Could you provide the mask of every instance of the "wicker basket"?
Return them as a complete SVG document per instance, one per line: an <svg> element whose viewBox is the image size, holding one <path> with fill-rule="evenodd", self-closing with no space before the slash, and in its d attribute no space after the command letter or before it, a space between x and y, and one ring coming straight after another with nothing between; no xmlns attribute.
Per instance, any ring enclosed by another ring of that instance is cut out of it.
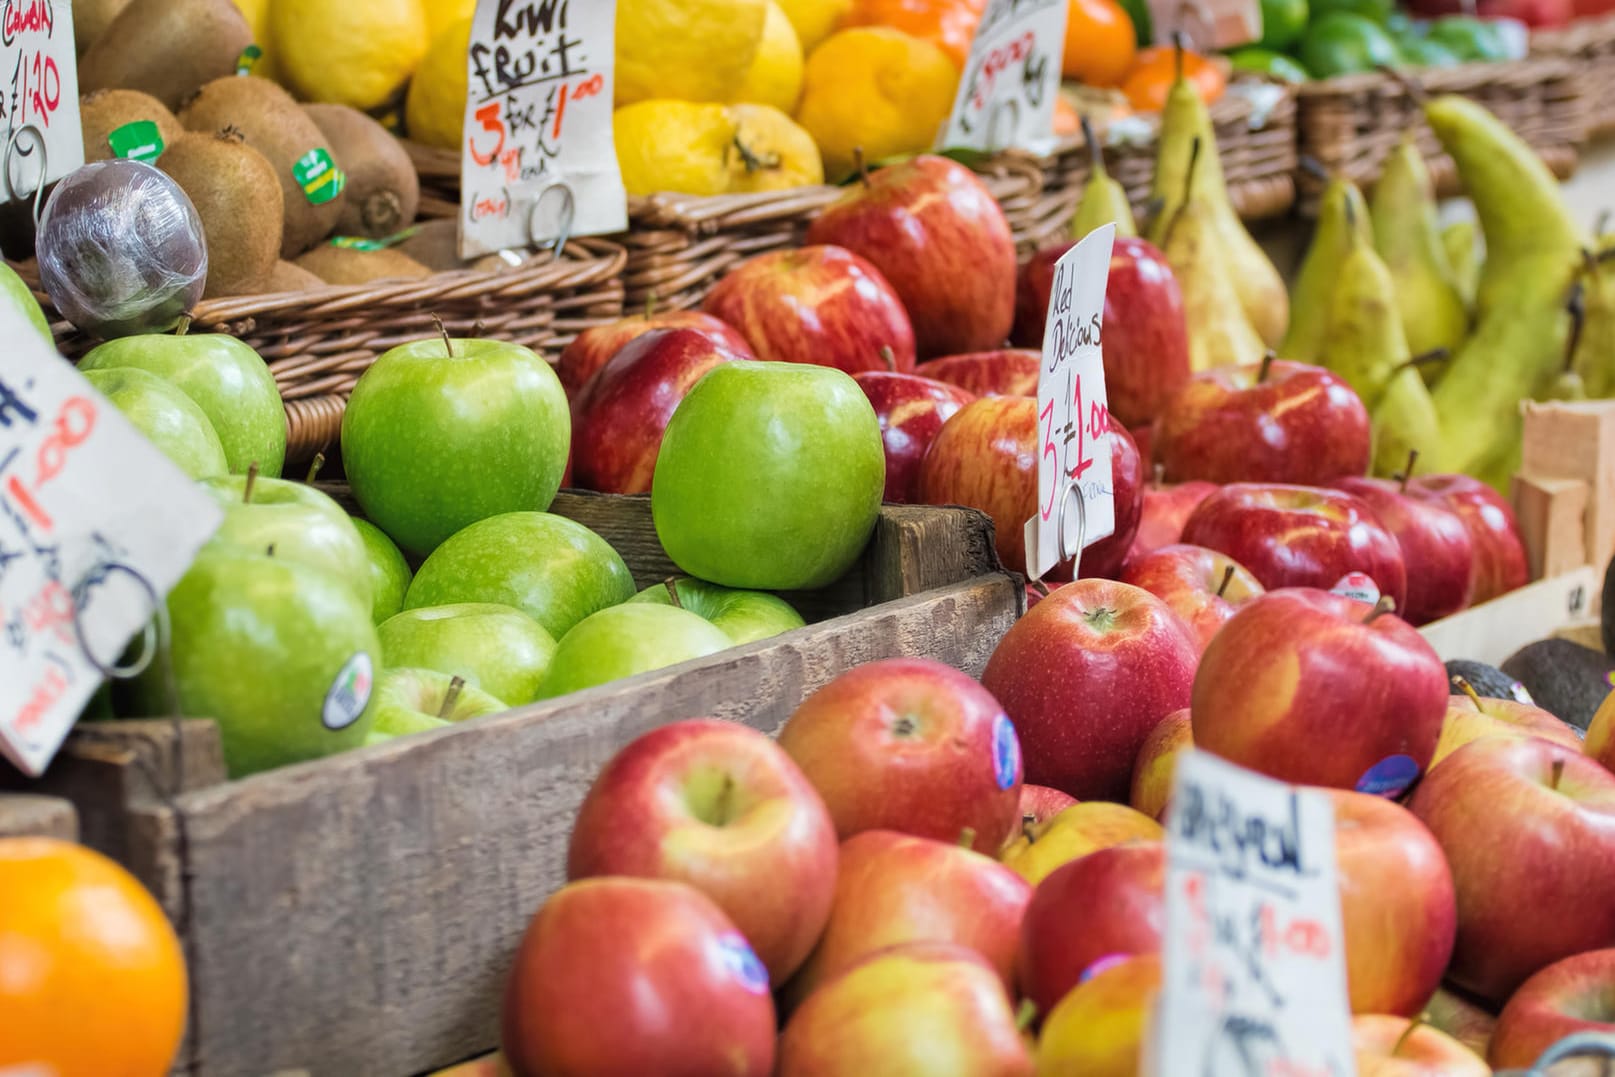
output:
<svg viewBox="0 0 1615 1077"><path fill-rule="evenodd" d="M1531 39L1531 52L1534 57L1559 59L1571 64L1584 102L1585 135L1589 138L1615 133L1615 15L1578 20L1566 28L1533 32Z"/></svg>
<svg viewBox="0 0 1615 1077"><path fill-rule="evenodd" d="M1303 85L1298 92L1300 152L1317 160L1328 174L1343 174L1365 188L1377 180L1383 160L1407 130L1413 130L1424 153L1439 196L1458 194L1461 189L1454 165L1425 122L1413 89L1396 77L1378 72L1342 76ZM1461 94L1485 106L1533 147L1561 180L1574 172L1586 129L1586 106L1574 64L1553 56L1502 63L1472 63L1450 68L1421 70L1416 77L1425 94ZM1299 176L1303 212L1314 213L1325 181L1305 170Z"/></svg>
<svg viewBox="0 0 1615 1077"><path fill-rule="evenodd" d="M1230 197L1236 211L1246 220L1258 220L1285 214L1295 202L1297 100L1292 87L1268 82L1280 91L1272 106L1260 111L1250 95L1228 92L1209 109ZM1089 150L1081 137L1066 142L1054 156L1044 162L1045 186L1029 230L1036 247L1063 240L1090 173ZM1143 216L1149 204L1156 167L1156 141L1152 138L1105 145L1106 168L1127 192L1136 214ZM1153 127L1158 130L1158 119L1152 118Z"/></svg>
<svg viewBox="0 0 1615 1077"><path fill-rule="evenodd" d="M205 301L193 311L191 331L228 333L247 341L268 363L286 404L289 428L287 461L302 463L336 445L347 399L359 377L386 349L435 333L435 315L452 334L490 336L523 344L551 358L584 328L618 319L623 311L622 273L627 255L619 245L598 239L577 239L568 244L560 259L544 253L520 267L497 273L470 271L438 274L424 280L387 282ZM63 321L54 326L62 353L76 358L96 343ZM19 267L27 278L33 266Z"/></svg>

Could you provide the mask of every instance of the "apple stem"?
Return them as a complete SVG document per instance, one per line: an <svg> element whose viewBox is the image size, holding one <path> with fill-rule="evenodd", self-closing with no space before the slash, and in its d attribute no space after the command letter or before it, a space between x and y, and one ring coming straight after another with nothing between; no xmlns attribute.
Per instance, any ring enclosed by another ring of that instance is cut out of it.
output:
<svg viewBox="0 0 1615 1077"><path fill-rule="evenodd" d="M1565 768L1565 761L1562 757L1555 759L1551 766L1550 779L1550 788L1557 791Z"/></svg>
<svg viewBox="0 0 1615 1077"><path fill-rule="evenodd" d="M1166 470L1164 463L1157 462L1153 464L1153 475L1154 485L1159 486L1164 484Z"/></svg>
<svg viewBox="0 0 1615 1077"><path fill-rule="evenodd" d="M1033 842L1036 840L1033 830L1037 820L1036 815L1032 813L1023 813L1021 819L1021 834L1029 842Z"/></svg>
<svg viewBox="0 0 1615 1077"><path fill-rule="evenodd" d="M777 168L780 164L779 154L772 154L761 157L744 144L737 135L732 142L743 163L748 175L764 168Z"/></svg>
<svg viewBox="0 0 1615 1077"><path fill-rule="evenodd" d="M963 827L960 835L958 844L962 847L967 848L972 848L977 836L977 831L972 827Z"/></svg>
<svg viewBox="0 0 1615 1077"><path fill-rule="evenodd" d="M733 774L725 773L715 806L715 821L714 825L723 826L729 821L732 808L731 804L735 786Z"/></svg>
<svg viewBox="0 0 1615 1077"><path fill-rule="evenodd" d="M1276 352L1270 349L1265 352L1259 369L1257 381L1258 384L1264 383L1269 375L1272 365L1277 358Z"/></svg>
<svg viewBox="0 0 1615 1077"><path fill-rule="evenodd" d="M259 474L259 463L255 461L249 465L246 475L243 493L243 504L251 504L256 484Z"/></svg>
<svg viewBox="0 0 1615 1077"><path fill-rule="evenodd" d="M668 595L673 606L680 609L684 608L676 586L677 577L669 577L663 581L663 585Z"/></svg>
<svg viewBox="0 0 1615 1077"><path fill-rule="evenodd" d="M644 317L648 319L655 315L658 298L657 293L653 290L647 293L645 302Z"/></svg>
<svg viewBox="0 0 1615 1077"><path fill-rule="evenodd" d="M471 339L480 339L485 335L486 329L485 323L479 319L473 323L470 335Z"/></svg>
<svg viewBox="0 0 1615 1077"><path fill-rule="evenodd" d="M273 557L276 555L276 544L272 543L266 547L266 556Z"/></svg>
<svg viewBox="0 0 1615 1077"><path fill-rule="evenodd" d="M1038 1011L1035 1003L1029 999L1023 999L1017 1009L1015 1023L1017 1032L1027 1032L1036 1020Z"/></svg>
<svg viewBox="0 0 1615 1077"><path fill-rule="evenodd" d="M1035 591L1039 594L1040 598L1046 598L1050 595L1050 590L1046 584L1040 579L1033 579L1030 584Z"/></svg>
<svg viewBox="0 0 1615 1077"><path fill-rule="evenodd" d="M867 189L870 185L869 173L862 146L855 146L852 151L853 157L854 169L862 185Z"/></svg>
<svg viewBox="0 0 1615 1077"><path fill-rule="evenodd" d="M186 335L192 323L192 319L190 315L184 315L180 319L174 329L174 335L182 337Z"/></svg>
<svg viewBox="0 0 1615 1077"><path fill-rule="evenodd" d="M1234 577L1236 569L1235 565L1231 563L1226 567L1220 584L1215 595L1221 599Z"/></svg>
<svg viewBox="0 0 1615 1077"><path fill-rule="evenodd" d="M1368 625L1381 616L1394 611L1397 605L1390 595L1385 595L1378 600L1373 608L1361 623Z"/></svg>
<svg viewBox="0 0 1615 1077"><path fill-rule="evenodd" d="M445 721L449 720L449 716L453 711L466 684L465 680L457 675L452 677L450 683L438 712L437 718Z"/></svg>
<svg viewBox="0 0 1615 1077"><path fill-rule="evenodd" d="M430 316L444 344L449 358L454 357L453 345L442 319L435 313Z"/></svg>
<svg viewBox="0 0 1615 1077"><path fill-rule="evenodd" d="M879 349L879 356L886 365L888 372L895 372L897 368L894 350L888 345L882 345Z"/></svg>
<svg viewBox="0 0 1615 1077"><path fill-rule="evenodd" d="M315 481L319 472L323 467L326 461L326 458L323 452L318 452L311 463L304 480L305 484L312 485Z"/></svg>
<svg viewBox="0 0 1615 1077"><path fill-rule="evenodd" d="M1404 1046L1418 1028L1427 1022L1429 1017L1422 1013L1410 1019L1408 1024L1399 1037L1388 1055L1393 1058L1397 1057Z"/></svg>
<svg viewBox="0 0 1615 1077"><path fill-rule="evenodd" d="M1450 679L1451 683L1467 696L1477 710L1484 713L1481 702L1481 698L1470 682L1461 675L1454 674Z"/></svg>

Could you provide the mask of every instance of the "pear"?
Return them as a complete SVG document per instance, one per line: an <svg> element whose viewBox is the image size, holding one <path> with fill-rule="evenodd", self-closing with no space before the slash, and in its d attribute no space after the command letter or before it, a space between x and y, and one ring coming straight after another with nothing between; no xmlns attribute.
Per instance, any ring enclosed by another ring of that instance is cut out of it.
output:
<svg viewBox="0 0 1615 1077"><path fill-rule="evenodd" d="M1375 431L1375 442L1372 468L1376 475L1389 476L1409 462L1410 454L1440 444L1440 423L1429 390L1417 369L1417 364L1411 361L1396 368L1386 388L1371 413Z"/></svg>
<svg viewBox="0 0 1615 1077"><path fill-rule="evenodd" d="M1339 175L1330 178L1322 195L1315 231L1299 270L1290 297L1290 325L1279 350L1282 355L1294 361L1314 363L1319 357L1327 330L1331 303L1340 266L1352 249L1354 230L1363 244L1371 242L1368 209L1362 194L1351 180Z"/></svg>
<svg viewBox="0 0 1615 1077"><path fill-rule="evenodd" d="M1281 275L1247 230L1232 206L1218 156L1210 114L1194 86L1182 76L1180 47L1178 76L1171 89L1162 113L1154 193L1161 206L1156 233L1150 237L1159 247L1178 206L1188 199L1186 180L1190 172L1191 147L1197 139L1201 146L1199 166L1194 169L1193 196L1203 201L1213 229L1222 247L1231 282L1248 321L1268 347L1281 343L1289 323L1289 298Z"/></svg>
<svg viewBox="0 0 1615 1077"><path fill-rule="evenodd" d="M1596 257L1588 257L1585 261L1579 289L1575 297L1580 304L1572 310L1576 331L1566 368L1560 375L1561 379L1574 378L1579 381L1586 398L1605 398L1615 395L1615 270L1606 272ZM1574 397L1557 397L1561 399L1578 399ZM1573 383L1565 389L1573 389Z"/></svg>
<svg viewBox="0 0 1615 1077"><path fill-rule="evenodd" d="M1319 363L1338 375L1352 387L1372 414L1409 352L1396 300L1395 285L1388 268L1368 240L1360 235L1348 208L1348 253L1340 264L1330 304L1327 327L1318 358Z"/></svg>
<svg viewBox="0 0 1615 1077"><path fill-rule="evenodd" d="M205 83L234 73L241 53L253 40L247 21L231 0L134 0L121 10L83 55L78 70L80 93L112 88L138 90L153 96L173 112Z"/></svg>
<svg viewBox="0 0 1615 1077"><path fill-rule="evenodd" d="M1409 347L1416 354L1442 349L1456 352L1468 330L1468 310L1456 284L1438 231L1433 186L1422 156L1411 135L1406 134L1387 159L1372 196L1371 215L1375 247L1391 273L1396 301ZM1439 364L1423 364L1418 371L1428 384L1434 384L1442 370Z"/></svg>
<svg viewBox="0 0 1615 1077"><path fill-rule="evenodd" d="M1453 281L1466 307L1473 309L1482 261L1480 238L1477 221L1466 218L1448 223L1441 231L1441 241L1446 254Z"/></svg>
<svg viewBox="0 0 1615 1077"><path fill-rule="evenodd" d="M1094 230L1108 223L1115 223L1117 236L1138 236L1138 231L1125 189L1108 173L1103 158L1102 145L1096 136L1088 117L1084 116L1080 120L1090 159L1090 174L1070 226L1070 237L1079 241Z"/></svg>

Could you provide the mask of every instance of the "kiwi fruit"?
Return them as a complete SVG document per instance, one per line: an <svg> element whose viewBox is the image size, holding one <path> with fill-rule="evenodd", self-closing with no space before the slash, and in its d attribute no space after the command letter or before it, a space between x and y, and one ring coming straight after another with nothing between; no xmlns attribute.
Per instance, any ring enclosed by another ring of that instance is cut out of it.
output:
<svg viewBox="0 0 1615 1077"><path fill-rule="evenodd" d="M343 212L335 228L339 235L378 239L391 236L413 223L420 203L419 177L403 144L370 116L343 104L304 104L303 109L322 131L346 175Z"/></svg>
<svg viewBox="0 0 1615 1077"><path fill-rule="evenodd" d="M116 88L137 90L150 94L172 111L207 82L233 74L242 51L252 42L252 31L232 0L130 0L82 56L78 71L80 93Z"/></svg>
<svg viewBox="0 0 1615 1077"><path fill-rule="evenodd" d="M209 253L209 268L204 299L262 292L281 250L283 211L274 169L263 155L245 142L238 130L228 128L216 134L186 132L167 149L157 164L187 193L202 220Z"/></svg>
<svg viewBox="0 0 1615 1077"><path fill-rule="evenodd" d="M212 133L233 126L244 135L246 142L269 160L282 191L284 223L280 255L290 261L331 234L344 210L343 194L322 203L311 202L297 176L298 162L316 151L322 151L337 169L341 165L319 128L281 86L260 77L232 75L209 82L181 110L178 117L187 130Z"/></svg>
<svg viewBox="0 0 1615 1077"><path fill-rule="evenodd" d="M106 28L129 2L129 0L73 0L72 11L75 44L78 56L82 57L87 50L104 33Z"/></svg>
<svg viewBox="0 0 1615 1077"><path fill-rule="evenodd" d="M326 287L326 282L297 264L285 261L277 261L271 271L266 281L264 291L269 293L298 292L320 289Z"/></svg>
<svg viewBox="0 0 1615 1077"><path fill-rule="evenodd" d="M113 89L93 92L81 98L80 107L85 164L115 157L110 141L111 133L130 124L148 121L156 125L165 149L186 132L171 111L155 98L140 91Z"/></svg>
<svg viewBox="0 0 1615 1077"><path fill-rule="evenodd" d="M423 279L432 275L432 270L393 248L369 251L327 244L315 248L295 260L295 264L331 285L349 285L396 279Z"/></svg>
<svg viewBox="0 0 1615 1077"><path fill-rule="evenodd" d="M419 222L408 237L399 244L396 249L436 272L448 272L463 269L464 264L458 253L458 221L452 218L442 218Z"/></svg>

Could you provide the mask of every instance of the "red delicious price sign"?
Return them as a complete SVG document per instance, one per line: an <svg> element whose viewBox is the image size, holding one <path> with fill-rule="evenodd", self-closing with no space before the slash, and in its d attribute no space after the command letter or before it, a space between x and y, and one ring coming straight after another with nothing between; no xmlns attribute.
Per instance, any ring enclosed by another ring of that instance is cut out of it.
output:
<svg viewBox="0 0 1615 1077"><path fill-rule="evenodd" d="M1115 515L1110 453L1108 406L1102 357L1101 330L1115 226L1109 224L1093 231L1058 260L1049 304L1038 385L1038 513L1024 525L1028 570L1039 579L1070 555L1114 533Z"/></svg>
<svg viewBox="0 0 1615 1077"><path fill-rule="evenodd" d="M154 609L222 521L222 510L51 349L12 307L0 305L0 339L10 342L0 353L0 752L28 774L40 773L103 678L90 654L104 665L114 662L133 634L152 619Z"/></svg>
<svg viewBox="0 0 1615 1077"><path fill-rule="evenodd" d="M0 112L8 150L0 150L0 165L5 168L6 184L0 184L0 202L11 201L10 194L29 195L43 184L53 182L84 164L72 13L69 0L4 0L0 5L0 79L9 80L9 87L0 89ZM33 129L29 134L17 135L24 127Z"/></svg>
<svg viewBox="0 0 1615 1077"><path fill-rule="evenodd" d="M510 0L478 0L468 52L468 92L462 148L461 256L466 258L538 244L562 237L616 232L627 228L626 196L617 161L612 129L615 0L546 0L524 4Z"/></svg>
<svg viewBox="0 0 1615 1077"><path fill-rule="evenodd" d="M1151 1074L1226 1074L1259 1077L1345 1077L1355 1073L1345 972L1332 805L1326 794L1276 782L1191 748L1178 763L1167 834L1166 921L1163 943L1164 980L1149 1042Z"/></svg>
<svg viewBox="0 0 1615 1077"><path fill-rule="evenodd" d="M978 27L963 71L950 119L940 138L939 149L965 148L993 152L1013 146L1039 152L1052 148L1054 111L1061 81L1067 12L1067 0L989 0Z"/></svg>

